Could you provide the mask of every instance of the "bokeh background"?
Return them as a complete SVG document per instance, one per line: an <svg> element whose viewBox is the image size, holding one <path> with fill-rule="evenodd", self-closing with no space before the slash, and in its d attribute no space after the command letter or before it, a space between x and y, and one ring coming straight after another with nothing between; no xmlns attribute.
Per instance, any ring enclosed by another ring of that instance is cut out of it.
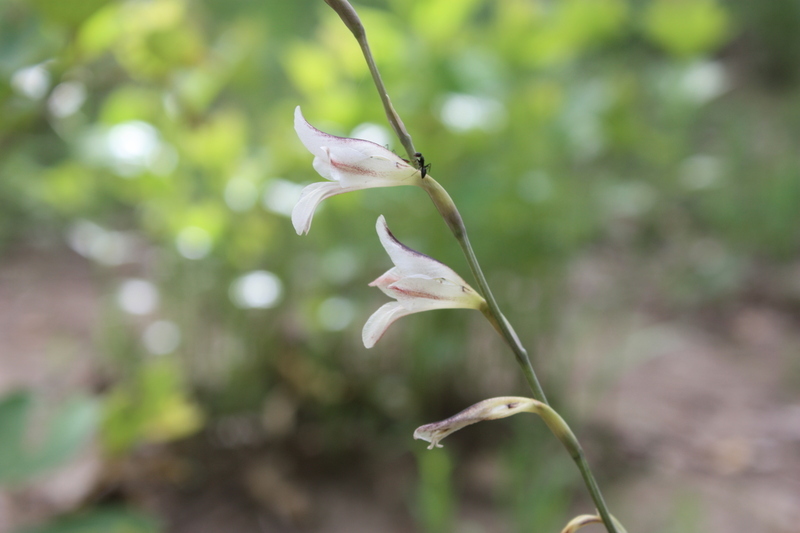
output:
<svg viewBox="0 0 800 533"><path fill-rule="evenodd" d="M308 236L296 236L287 217L302 185L319 180L291 125L294 106L325 132L371 139L397 149L356 42L322 0L4 0L0 5L0 531L17 533L294 532L556 532L572 516L592 509L573 464L537 419L523 416L467 428L430 453L410 436L415 426L445 417L485 397L526 394L512 355L477 312L441 311L404 318L369 352L359 342L363 321L388 299L366 284L390 267L373 229L381 213L401 240L469 276L458 248L422 190L404 188L363 191L326 200ZM581 438L612 509L632 532L790 533L800 528L800 195L800 5L794 0L366 0L356 3L393 101L436 176L458 203L497 298L534 356L547 393Z"/></svg>

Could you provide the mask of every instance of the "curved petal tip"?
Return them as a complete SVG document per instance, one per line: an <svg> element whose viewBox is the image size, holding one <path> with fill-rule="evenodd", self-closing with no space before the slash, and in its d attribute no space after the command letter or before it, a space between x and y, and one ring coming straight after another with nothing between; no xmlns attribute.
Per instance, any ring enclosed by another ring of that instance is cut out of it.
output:
<svg viewBox="0 0 800 533"><path fill-rule="evenodd" d="M414 312L407 309L397 301L385 304L369 317L362 331L362 340L366 348L372 348L384 334L392 323L401 317Z"/></svg>

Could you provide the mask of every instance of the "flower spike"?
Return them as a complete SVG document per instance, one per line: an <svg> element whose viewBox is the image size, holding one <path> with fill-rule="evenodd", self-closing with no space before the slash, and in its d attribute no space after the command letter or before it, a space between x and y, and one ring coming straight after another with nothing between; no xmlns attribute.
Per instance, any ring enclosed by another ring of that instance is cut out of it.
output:
<svg viewBox="0 0 800 533"><path fill-rule="evenodd" d="M316 129L305 120L298 105L295 111L295 130L301 142L314 155L313 168L324 178L331 181L312 183L304 188L299 199L292 212L292 222L298 234L308 233L315 210L324 199L339 194L363 189L407 185L421 185L422 176L419 170L389 150L371 141L334 136Z"/></svg>
<svg viewBox="0 0 800 533"><path fill-rule="evenodd" d="M365 347L370 348L379 340L391 324L400 317L413 313L435 309L458 308L481 309L485 304L484 299L450 268L428 256L411 249L399 242L391 233L382 215L377 220L376 228L381 242L395 266L369 284L377 287L387 295L398 300L383 305L368 319L363 329L362 337Z"/></svg>

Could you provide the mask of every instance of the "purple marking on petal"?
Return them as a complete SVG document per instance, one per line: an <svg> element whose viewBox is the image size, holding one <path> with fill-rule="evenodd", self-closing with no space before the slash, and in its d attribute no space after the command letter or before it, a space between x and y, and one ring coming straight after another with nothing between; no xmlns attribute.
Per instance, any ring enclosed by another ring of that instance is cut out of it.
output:
<svg viewBox="0 0 800 533"><path fill-rule="evenodd" d="M350 165L336 161L331 156L330 161L332 166L338 170L355 174L360 174L372 176L376 177L380 175L376 171L357 166L358 165Z"/></svg>

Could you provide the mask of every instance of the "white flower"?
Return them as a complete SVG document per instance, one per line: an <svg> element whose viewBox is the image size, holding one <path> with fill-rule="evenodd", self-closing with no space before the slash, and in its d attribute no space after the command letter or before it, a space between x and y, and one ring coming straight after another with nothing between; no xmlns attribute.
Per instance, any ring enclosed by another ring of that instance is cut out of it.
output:
<svg viewBox="0 0 800 533"><path fill-rule="evenodd" d="M370 348L378 341L392 323L400 317L413 313L435 309L456 308L466 308L479 309L486 304L484 299L450 268L430 257L413 250L403 245L392 235L387 226L384 217L379 216L376 227L380 240L395 266L370 284L398 301L384 304L368 319L363 329L362 336L365 347Z"/></svg>
<svg viewBox="0 0 800 533"><path fill-rule="evenodd" d="M408 185L420 185L422 178L419 170L389 150L375 143L365 140L339 137L328 134L316 129L305 120L298 105L295 111L295 129L301 141L314 156L313 167L323 177L332 181L312 183L304 188L299 199L292 212L292 222L298 234L308 233L315 210L322 200L335 195L362 189Z"/></svg>

